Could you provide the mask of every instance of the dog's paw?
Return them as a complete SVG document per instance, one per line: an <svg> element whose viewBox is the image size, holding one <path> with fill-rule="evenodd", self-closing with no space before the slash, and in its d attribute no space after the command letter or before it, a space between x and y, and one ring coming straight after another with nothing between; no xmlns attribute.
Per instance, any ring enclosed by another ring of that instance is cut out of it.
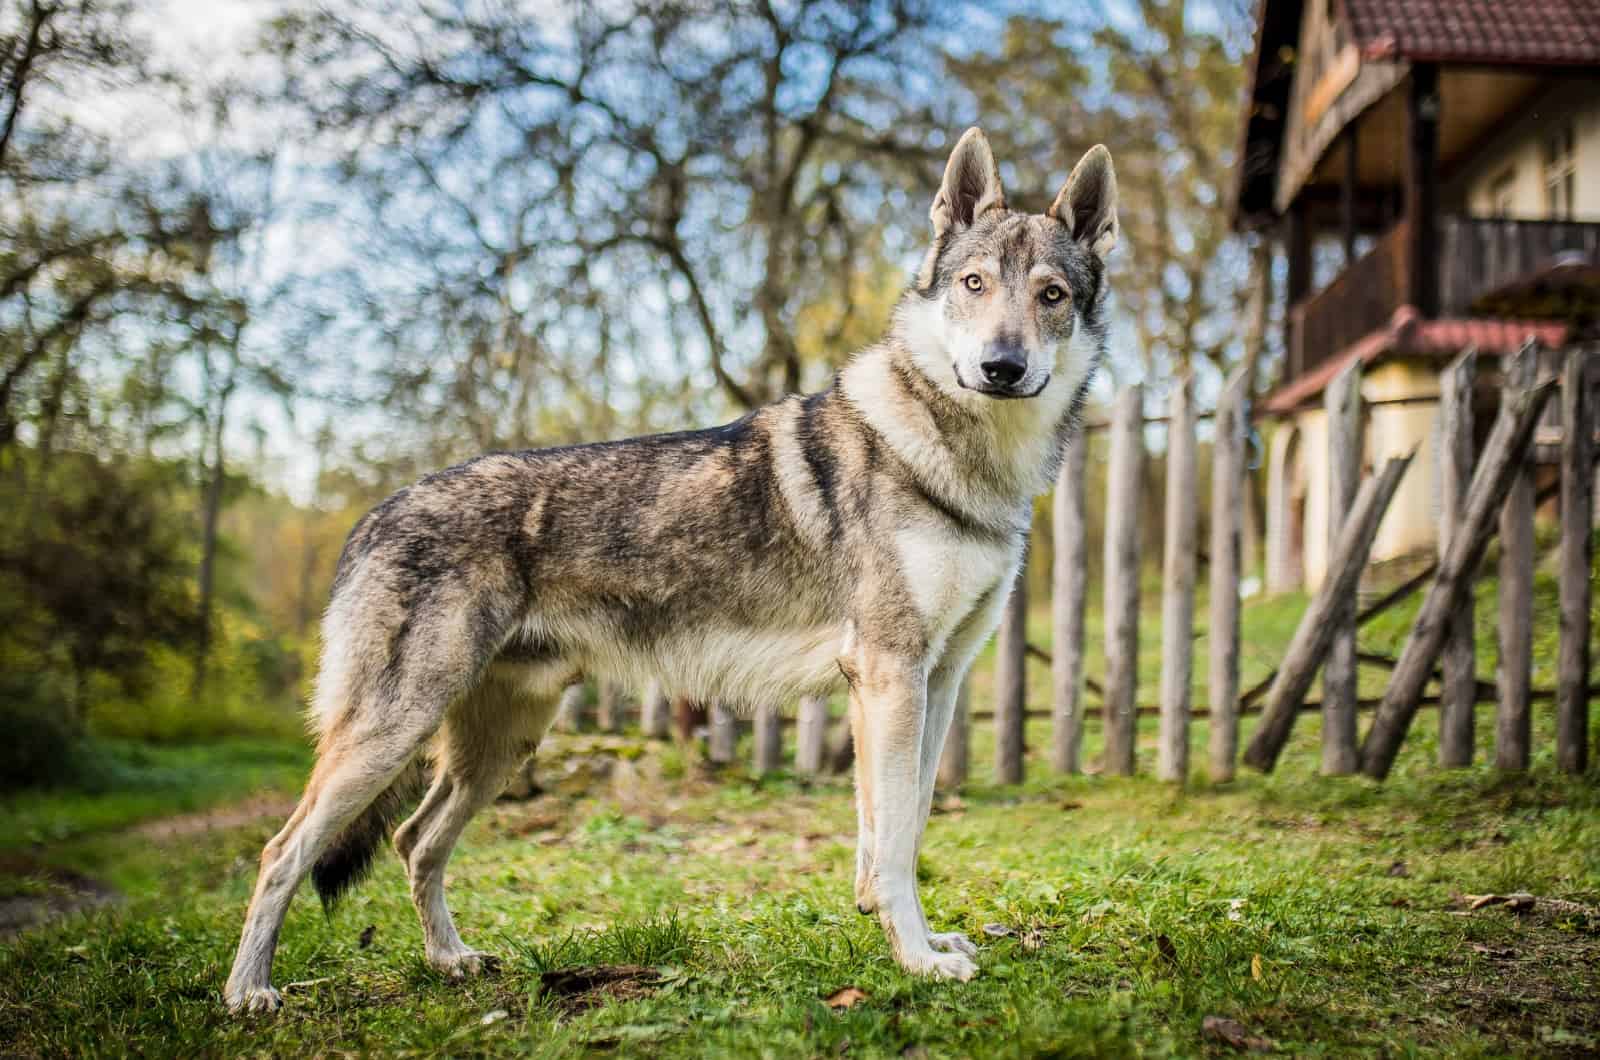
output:
<svg viewBox="0 0 1600 1060"><path fill-rule="evenodd" d="M496 972L500 969L500 959L496 956L475 951L469 951L429 958L429 964L436 970L450 979L462 980Z"/></svg>
<svg viewBox="0 0 1600 1060"><path fill-rule="evenodd" d="M278 991L269 985L229 991L225 996L225 1001L230 1012L236 1015L254 1015L274 1012L282 1008L282 998Z"/></svg>
<svg viewBox="0 0 1600 1060"><path fill-rule="evenodd" d="M962 982L970 981L978 973L978 965L972 958L962 952L935 953L925 974L940 979L952 979Z"/></svg>
<svg viewBox="0 0 1600 1060"><path fill-rule="evenodd" d="M956 932L948 933L931 933L929 939L930 946L935 950L944 953L957 953L976 958L979 948L964 934Z"/></svg>

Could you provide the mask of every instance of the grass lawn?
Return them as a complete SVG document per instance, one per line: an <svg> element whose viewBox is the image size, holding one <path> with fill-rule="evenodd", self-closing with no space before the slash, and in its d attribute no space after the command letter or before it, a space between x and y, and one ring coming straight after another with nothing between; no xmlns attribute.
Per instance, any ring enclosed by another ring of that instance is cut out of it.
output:
<svg viewBox="0 0 1600 1060"><path fill-rule="evenodd" d="M395 859L328 917L304 894L287 919L275 974L287 1007L276 1016L234 1021L219 1000L261 845L277 827L308 760L300 745L239 745L168 751L122 750L129 767L108 793L34 794L0 803L0 900L46 899L66 881L92 880L120 896L0 942L0 1055L151 1054L164 1056L330 1054L916 1056L1218 1055L1251 1046L1293 1055L1596 1055L1600 1033L1600 783L1554 773L1551 707L1535 704L1535 769L1525 776L1435 769L1434 714L1424 710L1388 783L1317 778L1317 719L1304 715L1277 772L1214 787L1202 779L1204 722L1193 727L1195 780L1186 793L1152 782L1155 719L1141 721L1140 779L1049 776L1047 724L1030 723L1027 785L993 786L989 726L975 728L972 783L939 803L921 862L924 901L935 930L964 930L982 943L981 975L968 985L914 980L895 969L875 922L855 914L851 897L854 815L847 781L709 774L692 754L623 737L555 737L541 757L539 798L500 805L474 822L450 867L450 898L467 941L503 957L497 973L463 985L444 981L422 965L420 931ZM1244 685L1257 681L1280 656L1305 600L1286 596L1245 607ZM1535 684L1549 686L1554 655L1553 578L1536 579ZM1140 700L1153 702L1160 644L1154 593L1146 593ZM1416 600L1363 630L1362 648L1395 654ZM1494 583L1478 587L1480 676L1494 674ZM1533 909L1467 908L1467 895L1535 894ZM1048 670L1029 664L1030 704L1048 703ZM1048 645L1047 601L1035 601L1032 640ZM989 659L974 676L974 704L988 704ZM1494 725L1488 706L1479 709L1480 763ZM246 807L206 814L205 807L260 791ZM1363 667L1363 695L1382 690L1384 671ZM1196 703L1203 704L1204 638L1196 644ZM1099 753L1099 723L1090 719L1085 759ZM621 968L609 983L574 969ZM127 826L181 810L185 819ZM1103 674L1092 636L1090 671Z"/></svg>
<svg viewBox="0 0 1600 1060"><path fill-rule="evenodd" d="M218 998L253 875L255 856L277 821L155 838L127 833L59 845L57 855L118 862L128 901L0 943L0 1052L195 1055L354 1053L746 1055L1206 1055L1231 1049L1201 1030L1207 1016L1228 1018L1289 1054L1591 1054L1600 1047L1600 921L1584 910L1600 904L1600 793L1593 782L1557 778L1544 754L1530 777L1502 778L1483 768L1443 776L1431 769L1431 732L1416 733L1389 784L1314 778L1315 723L1302 727L1277 774L1178 794L1147 779L1049 778L1039 751L1023 788L989 786L987 732L978 732L974 783L935 815L921 866L926 905L935 928L964 930L983 942L980 976L968 985L911 980L892 965L875 923L854 913L850 896L853 818L847 783L710 776L676 751L613 737L560 737L541 771L548 793L528 802L502 804L476 821L452 864L450 893L465 937L505 958L498 974L463 985L444 982L422 965L419 929L394 859L328 919L303 895L285 928L275 977L288 1002L276 1017L230 1020ZM1520 891L1577 904L1465 911L1458 895ZM600 988L554 971L596 965L638 965L647 970ZM825 999L852 985L866 996L849 1009L831 1009ZM1141 767L1153 757L1153 726L1144 726Z"/></svg>

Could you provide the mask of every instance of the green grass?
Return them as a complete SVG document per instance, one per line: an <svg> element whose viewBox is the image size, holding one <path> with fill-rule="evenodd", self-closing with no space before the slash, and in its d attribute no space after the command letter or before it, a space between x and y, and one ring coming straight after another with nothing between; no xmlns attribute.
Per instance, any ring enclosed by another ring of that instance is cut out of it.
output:
<svg viewBox="0 0 1600 1060"><path fill-rule="evenodd" d="M1498 1055L1600 1049L1600 923L1577 914L1461 913L1454 895L1516 890L1600 905L1600 795L1592 781L1557 778L1543 753L1529 777L1433 772L1427 720L1387 785L1315 778L1316 725L1303 726L1277 774L1179 793L1145 779L1051 778L1037 750L1021 789L989 784L987 733L977 733L974 783L933 819L920 873L934 927L966 931L983 942L980 977L967 985L913 980L894 968L875 924L853 912L850 896L853 816L847 783L707 776L673 749L646 752L617 739L561 738L543 774L561 790L524 804L502 804L475 822L451 866L451 898L465 937L505 958L498 974L462 985L444 982L420 962L420 932L393 859L329 918L303 897L289 915L275 975L289 1002L277 1017L230 1020L218 1001L259 849L277 821L162 843L131 836L98 839L98 857L118 856L127 879L146 881L122 907L67 919L0 948L0 1051L34 1055L134 1052L173 1056L350 1052L551 1056L609 1051L667 1056L746 1055L1202 1055L1222 1049L1200 1035L1205 1016L1231 1017L1293 1055ZM615 995L556 996L544 987L543 972L597 964L643 964L660 976ZM823 1000L845 985L865 990L866 1001L836 1013ZM619 770L586 784L566 766L604 760ZM1140 766L1150 765L1154 732L1145 726ZM1012 935L984 937L987 924L1005 925ZM1034 725L1030 745L1047 747L1044 728Z"/></svg>
<svg viewBox="0 0 1600 1060"><path fill-rule="evenodd" d="M847 781L707 774L691 753L612 737L558 737L540 766L551 793L485 813L471 827L449 870L451 901L467 940L504 958L499 973L465 984L448 983L422 965L420 930L393 858L329 918L304 896L289 914L274 977L288 1001L278 1016L242 1021L227 1017L219 999L261 845L280 822L273 813L240 826L167 835L119 828L147 817L201 808L259 788L289 792L305 774L304 747L261 745L125 753L130 767L106 793L42 793L0 803L0 851L35 871L0 871L0 897L49 890L49 872L74 871L112 882L127 899L0 943L0 1054L306 1055L331 1053L516 1055L1015 1056L1221 1055L1231 1050L1201 1033L1206 1016L1227 1017L1293 1055L1592 1055L1600 1050L1600 918L1583 911L1600 905L1600 785L1554 773L1551 705L1535 704L1535 768L1526 776L1435 769L1435 716L1422 712L1388 783L1317 777L1318 721L1303 715L1277 773L1214 787L1203 779L1204 722L1193 726L1195 777L1186 793L1153 782L1155 719L1141 719L1138 780L1049 775L1047 724L1029 723L1026 785L994 787L989 726L974 729L973 781L933 819L920 867L924 900L935 930L964 930L983 943L980 977L967 985L910 979L894 967L876 924L852 910L853 812ZM1306 600L1292 595L1246 603L1243 685L1261 679L1282 654ZM1535 685L1553 681L1554 580L1543 570L1535 580ZM565 993L553 972L596 965L643 965L651 974L600 991ZM1157 596L1146 591L1140 662L1142 701L1153 703L1159 667ZM1466 912L1459 896L1514 891L1572 902L1519 916L1500 908ZM1420 602L1414 599L1363 630L1362 648L1396 654ZM1477 587L1479 676L1494 675L1495 585ZM1030 704L1048 703L1048 668L1029 663ZM846 985L866 991L866 1001L836 1012L824 1000ZM1035 601L1030 638L1048 646L1047 602ZM1204 705L1204 637L1196 643L1195 703ZM974 703L987 704L991 659L974 676ZM1494 726L1488 705L1478 718L1481 763ZM1384 671L1363 666L1362 694L1381 691ZM1092 614L1089 671L1104 674ZM1099 723L1091 716L1084 755L1099 753Z"/></svg>
<svg viewBox="0 0 1600 1060"><path fill-rule="evenodd" d="M67 842L163 816L197 811L262 790L294 791L302 784L311 757L309 747L299 743L237 740L208 744L163 746L110 741L96 742L81 752L90 759L85 771L92 780L76 786L0 793L0 854L12 854Z"/></svg>

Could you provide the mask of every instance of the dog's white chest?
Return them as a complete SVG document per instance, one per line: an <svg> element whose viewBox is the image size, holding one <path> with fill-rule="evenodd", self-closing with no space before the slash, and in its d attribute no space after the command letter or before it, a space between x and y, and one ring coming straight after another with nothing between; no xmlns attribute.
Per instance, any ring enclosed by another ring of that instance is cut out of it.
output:
<svg viewBox="0 0 1600 1060"><path fill-rule="evenodd" d="M990 588L1011 575L1019 558L1017 546L1005 541L982 542L935 527L918 525L901 529L895 536L896 551L904 579L936 650Z"/></svg>

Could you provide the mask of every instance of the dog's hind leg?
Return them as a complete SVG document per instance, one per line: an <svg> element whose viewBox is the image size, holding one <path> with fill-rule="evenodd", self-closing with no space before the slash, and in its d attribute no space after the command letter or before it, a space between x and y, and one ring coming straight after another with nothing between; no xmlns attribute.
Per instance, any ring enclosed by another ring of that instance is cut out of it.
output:
<svg viewBox="0 0 1600 1060"><path fill-rule="evenodd" d="M459 935L444 896L445 868L455 844L472 816L501 793L514 770L532 753L554 716L558 700L556 691L530 696L519 682L492 673L479 687L452 708L445 722L435 780L419 808L395 833L394 844L407 868L412 896L423 926L426 958L430 966L452 977L464 977L482 971L492 958L467 946Z"/></svg>
<svg viewBox="0 0 1600 1060"><path fill-rule="evenodd" d="M389 794L443 720L447 708L477 683L503 632L487 608L437 596L403 610L379 589L359 584L346 590L360 607L343 606L337 596L325 624L326 647L318 684L318 716L322 730L318 758L302 799L282 830L264 848L257 882L224 996L231 1011L270 1011L281 1002L270 984L271 965L281 927L297 885L316 868L318 890L328 903L365 870L398 798Z"/></svg>
<svg viewBox="0 0 1600 1060"><path fill-rule="evenodd" d="M326 738L303 796L281 831L264 848L255 890L246 915L241 940L224 995L230 1010L256 1012L279 1008L280 997L270 984L270 970L279 934L294 891L343 829L390 787L420 750L437 723L415 714L405 726L380 729L357 722L339 727Z"/></svg>

